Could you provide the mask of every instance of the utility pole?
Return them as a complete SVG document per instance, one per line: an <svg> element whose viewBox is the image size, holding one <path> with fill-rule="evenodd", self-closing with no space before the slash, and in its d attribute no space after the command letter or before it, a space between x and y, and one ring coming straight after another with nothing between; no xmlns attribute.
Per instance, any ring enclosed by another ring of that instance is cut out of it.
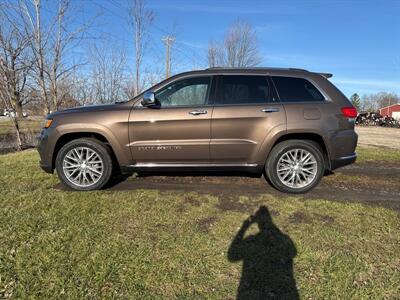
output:
<svg viewBox="0 0 400 300"><path fill-rule="evenodd" d="M170 55L170 49L172 45L172 44L175 40L175 37L168 35L163 38L162 39L166 47L166 78L169 78L170 74L171 66L170 67L171 62Z"/></svg>

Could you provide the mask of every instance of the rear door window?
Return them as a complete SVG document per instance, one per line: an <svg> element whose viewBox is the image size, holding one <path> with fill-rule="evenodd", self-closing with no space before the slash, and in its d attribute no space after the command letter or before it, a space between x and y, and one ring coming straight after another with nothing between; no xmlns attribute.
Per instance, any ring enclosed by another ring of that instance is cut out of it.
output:
<svg viewBox="0 0 400 300"><path fill-rule="evenodd" d="M303 78L288 77L278 76L272 76L273 81L277 90L281 102L297 102L320 101L326 100L319 90L309 81Z"/></svg>
<svg viewBox="0 0 400 300"><path fill-rule="evenodd" d="M268 80L266 76L238 75L226 75L221 77L218 86L218 91L217 96L214 102L217 105L228 105L251 104L261 104L270 102L270 88Z"/></svg>

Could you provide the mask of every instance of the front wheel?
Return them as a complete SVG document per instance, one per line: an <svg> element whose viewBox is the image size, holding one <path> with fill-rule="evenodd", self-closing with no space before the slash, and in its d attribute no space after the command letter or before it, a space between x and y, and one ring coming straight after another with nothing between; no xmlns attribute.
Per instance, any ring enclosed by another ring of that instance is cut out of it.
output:
<svg viewBox="0 0 400 300"><path fill-rule="evenodd" d="M94 139L86 138L82 138L76 140L70 141L61 148L56 158L56 168L58 176L63 183L72 189L84 191L100 189L109 181L112 173L112 160L109 151L104 144Z"/></svg>
<svg viewBox="0 0 400 300"><path fill-rule="evenodd" d="M266 174L269 180L274 187L283 192L290 193L304 193L314 188L319 182L323 175L325 170L323 153L318 144L312 141L302 140L289 140L280 143L273 148L267 160L265 168Z"/></svg>

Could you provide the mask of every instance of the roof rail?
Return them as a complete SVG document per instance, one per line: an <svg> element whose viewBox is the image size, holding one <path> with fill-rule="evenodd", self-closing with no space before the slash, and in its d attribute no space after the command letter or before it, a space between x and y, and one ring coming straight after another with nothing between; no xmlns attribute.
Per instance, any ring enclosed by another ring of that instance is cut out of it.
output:
<svg viewBox="0 0 400 300"><path fill-rule="evenodd" d="M329 77L330 79L333 75L330 73L317 73L320 75L328 79Z"/></svg>
<svg viewBox="0 0 400 300"><path fill-rule="evenodd" d="M309 71L304 69L298 68L287 68L269 67L228 67L219 66L215 67L211 67L204 69L207 70L225 69L238 70L243 70L241 69L248 70L289 70L298 71L309 72Z"/></svg>
<svg viewBox="0 0 400 300"><path fill-rule="evenodd" d="M309 71L304 69L298 68L289 68L289 70L298 71L309 72Z"/></svg>

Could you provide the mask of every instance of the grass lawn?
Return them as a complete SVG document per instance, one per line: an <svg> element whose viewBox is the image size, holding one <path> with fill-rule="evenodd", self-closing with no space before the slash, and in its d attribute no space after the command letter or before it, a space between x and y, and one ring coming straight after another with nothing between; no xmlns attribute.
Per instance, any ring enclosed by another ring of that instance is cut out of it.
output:
<svg viewBox="0 0 400 300"><path fill-rule="evenodd" d="M44 120L38 119L21 119L19 124L22 132L39 132L41 128L42 122ZM11 133L11 134L15 132L15 130L14 126L12 122L9 118L1 118L0 121L0 135L3 135Z"/></svg>
<svg viewBox="0 0 400 300"><path fill-rule="evenodd" d="M374 162L380 162L378 161L387 162L392 162L390 161L400 162L400 149L375 148L359 147L358 146L356 150L357 154L357 163Z"/></svg>
<svg viewBox="0 0 400 300"><path fill-rule="evenodd" d="M296 197L278 198L268 194L252 198L240 195L230 198L176 191L162 192L151 190L82 192L68 192L55 189L58 179L39 170L37 151L0 155L0 298L99 298L162 299L168 298L193 299L234 299L241 280L241 287L263 285L275 288L266 295L283 295L295 297L298 290L301 299L398 299L400 292L400 225L398 212L383 208L351 203L341 203L322 200L302 200ZM257 221L264 226L260 234L256 224L252 224L242 239L240 229L244 221L261 206L266 206L273 223L264 209ZM362 161L375 158L375 154L361 149ZM398 154L383 156L379 154L380 159L400 160Z"/></svg>

